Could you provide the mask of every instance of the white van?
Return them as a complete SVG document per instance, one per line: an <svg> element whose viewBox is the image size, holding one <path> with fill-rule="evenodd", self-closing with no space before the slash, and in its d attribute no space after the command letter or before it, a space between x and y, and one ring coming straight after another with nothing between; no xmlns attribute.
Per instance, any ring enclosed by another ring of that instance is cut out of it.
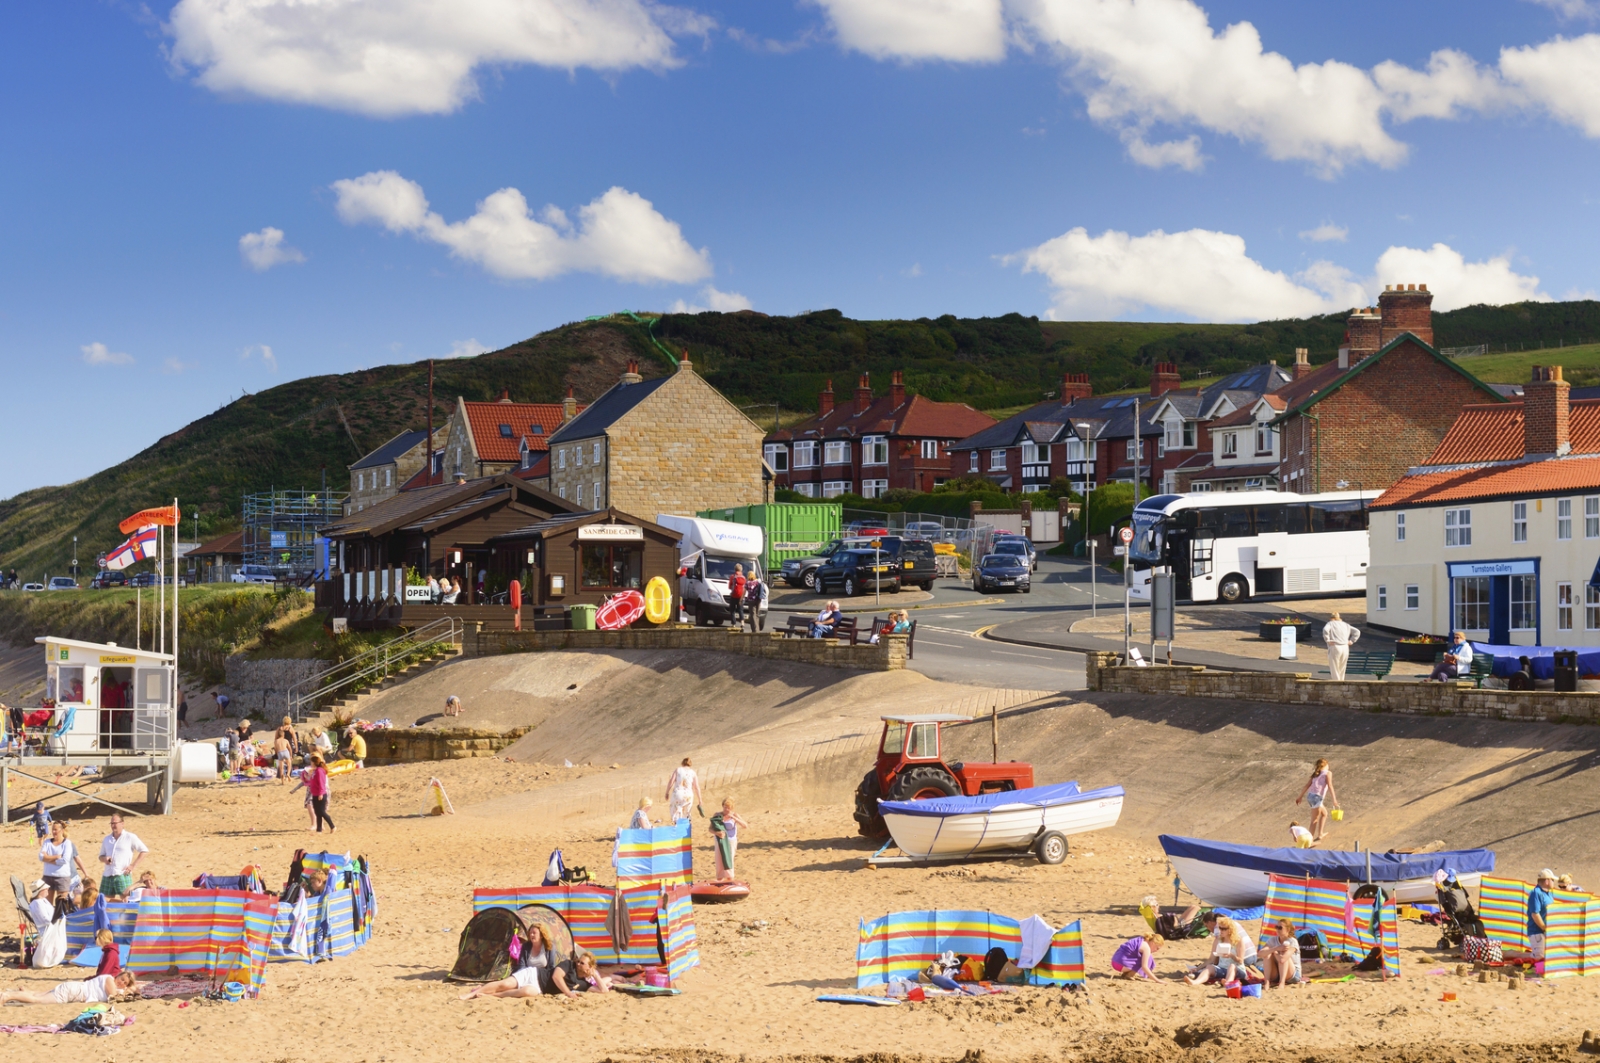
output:
<svg viewBox="0 0 1600 1063"><path fill-rule="evenodd" d="M681 516L658 514L655 522L680 534L680 600L697 625L724 623L732 618L729 583L737 566L741 566L745 575L758 574L767 583L767 574L760 571L760 560L764 555L764 531L759 526ZM759 607L759 627L764 629L768 602L762 601Z"/></svg>

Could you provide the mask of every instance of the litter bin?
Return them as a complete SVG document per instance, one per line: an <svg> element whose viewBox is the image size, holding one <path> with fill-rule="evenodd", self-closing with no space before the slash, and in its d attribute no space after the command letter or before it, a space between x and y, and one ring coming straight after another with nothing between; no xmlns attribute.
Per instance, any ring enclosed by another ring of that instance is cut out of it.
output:
<svg viewBox="0 0 1600 1063"><path fill-rule="evenodd" d="M1578 679L1577 654L1575 650L1557 650L1553 652L1554 674L1554 689L1558 692L1576 692Z"/></svg>
<svg viewBox="0 0 1600 1063"><path fill-rule="evenodd" d="M597 607L589 604L575 604L569 608L571 621L570 630L595 630L595 622Z"/></svg>

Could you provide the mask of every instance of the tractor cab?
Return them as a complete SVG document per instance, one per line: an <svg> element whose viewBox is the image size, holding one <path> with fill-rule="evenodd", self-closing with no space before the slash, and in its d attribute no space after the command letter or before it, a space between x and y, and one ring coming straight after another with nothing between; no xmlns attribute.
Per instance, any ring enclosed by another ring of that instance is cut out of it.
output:
<svg viewBox="0 0 1600 1063"><path fill-rule="evenodd" d="M943 728L947 725L972 723L971 717L951 714L898 714L881 716L884 725L875 767L869 771L858 788L855 815L861 834L878 837L887 831L876 807L879 799L907 801L962 795L970 796L1033 787L1032 765L1019 762L991 763L956 762L947 764L943 755Z"/></svg>

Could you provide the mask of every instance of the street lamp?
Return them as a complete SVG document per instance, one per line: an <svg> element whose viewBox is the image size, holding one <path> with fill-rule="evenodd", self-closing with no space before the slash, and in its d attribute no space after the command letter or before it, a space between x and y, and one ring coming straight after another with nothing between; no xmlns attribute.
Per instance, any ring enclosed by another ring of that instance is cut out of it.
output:
<svg viewBox="0 0 1600 1063"><path fill-rule="evenodd" d="M78 546L78 536L74 535L73 540L72 574L74 579L78 579L79 573Z"/></svg>
<svg viewBox="0 0 1600 1063"><path fill-rule="evenodd" d="M1097 617L1097 592L1094 551L1094 544L1088 533L1089 525L1087 519L1087 491L1089 479L1088 462L1089 433L1093 431L1091 424L1085 421L1074 424L1074 428L1083 433L1080 451L1080 470L1082 474L1082 490L1080 496L1080 524L1087 546L1090 560L1091 586L1091 618Z"/></svg>

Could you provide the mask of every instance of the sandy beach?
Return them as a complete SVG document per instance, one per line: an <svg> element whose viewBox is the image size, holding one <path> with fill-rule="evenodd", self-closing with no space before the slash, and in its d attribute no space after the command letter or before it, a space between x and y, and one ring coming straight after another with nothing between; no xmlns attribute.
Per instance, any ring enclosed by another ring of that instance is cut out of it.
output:
<svg viewBox="0 0 1600 1063"><path fill-rule="evenodd" d="M271 964L260 999L238 1003L135 1002L127 1008L138 1020L120 1035L91 1044L75 1035L11 1035L0 1039L3 1058L39 1058L40 1051L85 1050L118 1063L165 1061L199 1052L244 1060L520 1058L529 1054L562 1060L981 1059L1340 1059L1569 1058L1595 1016L1600 981L1533 982L1519 992L1459 977L1433 946L1434 928L1402 923L1404 978L1271 991L1260 1001L1229 1001L1219 988L1188 988L1177 980L1182 967L1208 950L1202 941L1170 945L1160 952L1156 984L1129 984L1108 978L1107 958L1120 941L1143 929L1136 905L1145 893L1171 899L1170 875L1155 841L1114 832L1075 838L1071 857L1057 868L1022 859L957 867L862 869L870 845L856 837L847 805L769 807L758 791L739 795L751 826L742 839L739 870L754 890L742 903L697 908L701 966L683 979L676 999L634 999L619 995L462 1003L444 980L476 886L537 885L550 849L563 848L569 865L587 865L601 883L612 881L609 832L591 822L564 824L529 815L478 815L466 810L492 796L616 774L608 767L563 768L486 759L376 768L335 781L333 849L368 856L381 906L371 944L330 964ZM996 997L869 1009L816 1003L816 994L851 990L858 920L890 911L928 907L992 909L1021 919L1036 913L1057 924L1084 919L1087 992L1027 987ZM288 787L266 782L182 789L171 817L130 821L152 850L148 862L164 885L182 884L201 871L229 873L256 862L271 885L282 881L294 849L317 842ZM13 824L0 844L7 868L24 868L32 858L30 829ZM424 817L425 782L432 774L444 778L458 815ZM7 1008L5 1022L61 1022L79 1009L68 1005ZM61 979L61 971L6 971L12 984L41 989ZM77 822L72 835L88 848L105 832L105 818ZM711 863L702 820L697 820L696 864L703 877Z"/></svg>

